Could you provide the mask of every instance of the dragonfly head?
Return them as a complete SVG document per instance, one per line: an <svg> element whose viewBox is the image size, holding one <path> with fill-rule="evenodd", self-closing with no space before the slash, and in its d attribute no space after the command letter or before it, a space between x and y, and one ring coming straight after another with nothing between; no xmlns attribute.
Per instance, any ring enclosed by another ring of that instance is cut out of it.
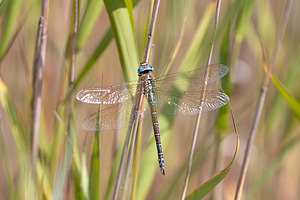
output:
<svg viewBox="0 0 300 200"><path fill-rule="evenodd" d="M152 66L148 64L149 65L139 67L138 69L138 73L139 77L141 74L145 72L152 71L154 70L153 66Z"/></svg>

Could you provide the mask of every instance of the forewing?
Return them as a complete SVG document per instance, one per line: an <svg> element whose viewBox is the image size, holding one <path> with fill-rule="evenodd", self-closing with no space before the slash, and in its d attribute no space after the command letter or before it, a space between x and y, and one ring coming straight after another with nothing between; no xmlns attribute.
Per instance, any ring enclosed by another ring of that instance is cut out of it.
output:
<svg viewBox="0 0 300 200"><path fill-rule="evenodd" d="M174 86L175 82L177 82L177 84L184 84L188 85L188 89L190 90L199 89L203 87L205 77L206 67L207 66L205 66L195 70L178 73L171 74L161 77L156 78L155 81L157 87L161 90L166 91L171 91ZM227 74L228 70L228 66L221 64L217 64L215 65L209 65L208 68L209 66L208 84L212 83L220 79Z"/></svg>

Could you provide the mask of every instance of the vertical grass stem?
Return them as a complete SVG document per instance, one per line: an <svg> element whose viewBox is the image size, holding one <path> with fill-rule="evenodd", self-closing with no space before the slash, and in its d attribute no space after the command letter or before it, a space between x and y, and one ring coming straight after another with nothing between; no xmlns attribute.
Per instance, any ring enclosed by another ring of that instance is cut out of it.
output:
<svg viewBox="0 0 300 200"><path fill-rule="evenodd" d="M287 0L286 3L284 12L280 27L279 26L277 38L274 49L272 55L270 66L268 69L263 86L262 86L259 99L257 108L253 123L251 129L244 155L243 161L239 178L236 190L235 196L235 200L237 200L241 199L242 191L244 184L248 167L250 158L251 151L253 144L254 139L256 134L261 115L264 105L269 83L270 81L270 74L273 74L272 73L278 53L281 41L286 27L287 21L289 17L293 2L293 0Z"/></svg>
<svg viewBox="0 0 300 200"><path fill-rule="evenodd" d="M33 80L32 84L33 90L31 105L32 118L31 131L31 139L32 161L32 165L33 173L36 174L36 168L38 153L38 135L40 119L41 107L42 84L43 76L43 72L45 64L46 47L47 41L47 32L48 10L48 0L42 0L42 13L40 18L37 36L36 42L34 59L33 68Z"/></svg>
<svg viewBox="0 0 300 200"><path fill-rule="evenodd" d="M194 151L198 135L200 122L201 121L202 109L205 97L205 95L208 79L210 69L209 66L211 63L212 55L214 46L214 42L216 37L217 30L219 19L221 0L218 0L216 6L215 24L213 37L211 42L211 46L208 59L207 62L204 83L203 90L200 97L201 99L199 107L199 110L196 121L190 151L189 156L188 167L185 178L183 189L181 196L182 200L185 198L187 190L189 180L192 167Z"/></svg>
<svg viewBox="0 0 300 200"><path fill-rule="evenodd" d="M142 88L142 84L138 84L137 86L136 93L136 97L135 104L131 112L131 116L130 123L133 122L133 125L129 125L128 127L127 134L121 157L120 164L118 171L118 173L114 190L113 197L114 200L118 198L120 187L122 176L124 170L125 164L125 160L127 152L128 150L128 157L126 165L126 169L130 168L133 151L133 147L128 149L131 129L133 129L132 130L131 144L134 144L136 136L138 125L140 121L140 108L142 100L143 97L141 92ZM141 65L145 66L148 63L149 59L151 44L152 41L154 28L157 16L158 10L160 4L160 0L155 0L154 4L150 23L147 36L144 52L143 57L141 63ZM124 180L125 184L126 182L128 174L126 171L125 175ZM140 83L141 81L139 78L138 83Z"/></svg>

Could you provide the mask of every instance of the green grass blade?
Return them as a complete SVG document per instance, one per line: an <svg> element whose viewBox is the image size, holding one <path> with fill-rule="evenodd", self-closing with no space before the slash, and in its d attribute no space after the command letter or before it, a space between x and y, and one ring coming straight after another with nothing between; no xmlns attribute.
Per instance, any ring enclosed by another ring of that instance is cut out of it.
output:
<svg viewBox="0 0 300 200"><path fill-rule="evenodd" d="M50 182L51 176L48 169L40 159L39 162L37 164L37 171L39 184L40 188L39 189L42 196L45 200L51 199L51 186Z"/></svg>
<svg viewBox="0 0 300 200"><path fill-rule="evenodd" d="M92 152L90 164L89 192L89 198L92 199L100 199L100 133L101 132L97 131L95 133L94 139ZM99 120L99 115L100 111L98 114L98 118Z"/></svg>
<svg viewBox="0 0 300 200"><path fill-rule="evenodd" d="M218 132L219 136L220 139L222 135L227 129L228 125L228 110L229 106L227 104L219 109L219 112L216 121L216 128ZM228 58L230 45L229 39L230 31L230 25L229 25L224 35L221 47L220 54L220 63L230 63ZM229 95L230 91L231 84L230 83L230 75L228 75L224 77L221 79L222 90L223 89L225 93Z"/></svg>
<svg viewBox="0 0 300 200"><path fill-rule="evenodd" d="M129 15L132 26L133 31L134 29L134 24L133 9L133 4L132 0L124 0L126 6L128 10Z"/></svg>
<svg viewBox="0 0 300 200"><path fill-rule="evenodd" d="M224 169L217 173L211 178L199 187L196 189L185 198L187 200L198 200L202 198L207 194L214 189L216 185L222 181L229 171L236 158L238 152L239 146L239 140L237 131L235 128L236 137L237 141L235 151L232 159L229 165ZM234 118L233 123L236 123L234 122ZM231 116L233 117L233 115ZM234 124L234 126L236 125Z"/></svg>
<svg viewBox="0 0 300 200"><path fill-rule="evenodd" d="M104 196L104 200L108 200L111 192L113 188L115 179L117 174L119 163L120 165L120 160L122 152L122 148L118 148L115 156L113 162L111 169L110 175L108 180L107 185L106 191ZM125 137L124 137L122 142L120 146L119 144L119 147L123 147L125 141Z"/></svg>
<svg viewBox="0 0 300 200"><path fill-rule="evenodd" d="M19 123L20 124L12 102L9 96L6 85L4 83L0 77L0 103L3 108L6 111L8 119L9 119L10 127L14 137L14 142L16 143L18 150L20 153L24 152L24 148L25 150L27 145L28 140L24 137L24 133L22 131L22 127L19 127Z"/></svg>
<svg viewBox="0 0 300 200"><path fill-rule="evenodd" d="M76 51L79 51L84 43L85 43L87 39L90 34L93 27L94 26L101 11L103 6L103 1L101 0L90 0L88 1L87 2L86 8L85 10L79 27L77 40L76 47Z"/></svg>
<svg viewBox="0 0 300 200"><path fill-rule="evenodd" d="M127 82L137 80L137 69L139 65L139 58L138 58L136 42L133 26L131 22L130 16L130 12L126 6L123 0L104 0L107 12L109 16L113 32L114 38L116 42L120 61L124 77Z"/></svg>
<svg viewBox="0 0 300 200"><path fill-rule="evenodd" d="M66 140L65 145L64 154L59 166L58 170L56 174L56 178L54 182L52 199L61 199L63 194L64 188L66 181L67 176L70 169L75 169L79 171L81 170L75 168L79 168L75 163L77 162L78 165L79 158L77 140L77 136L75 128L74 118L72 113L71 127L70 136L66 136L65 140ZM78 176L75 175L75 181L78 181L77 182L75 186L77 186L79 181L80 184L80 180L78 180ZM64 122L64 130L66 130L67 126ZM75 161L73 163L73 159L74 157ZM70 111L73 112L73 109Z"/></svg>
<svg viewBox="0 0 300 200"><path fill-rule="evenodd" d="M237 21L235 34L236 38L240 41L244 36L245 32L246 32L249 25L249 21L252 13L252 11L254 4L255 1L253 0L250 0L246 1L241 1L241 9L239 9L239 12L237 16Z"/></svg>
<svg viewBox="0 0 300 200"><path fill-rule="evenodd" d="M81 178L82 178L81 170L79 165L73 163L72 166L72 176L74 184L74 199L78 200L82 200L86 199L83 189L81 184L82 184Z"/></svg>
<svg viewBox="0 0 300 200"><path fill-rule="evenodd" d="M274 84L277 88L280 93L286 101L292 110L296 117L299 122L300 120L300 105L299 103L287 90L280 82L275 76L271 75L271 79Z"/></svg>
<svg viewBox="0 0 300 200"><path fill-rule="evenodd" d="M8 49L8 48L13 35L15 24L17 23L18 19L18 17L17 17L21 7L23 1L19 0L9 0L7 4L7 8L2 29L2 33L0 43L0 61Z"/></svg>
<svg viewBox="0 0 300 200"><path fill-rule="evenodd" d="M156 199L170 199L170 197L175 197L179 194L178 191L178 183L181 183L182 178L185 174L185 172L186 166L188 162L188 158L187 156L183 162L176 172L174 176L172 176L171 180L169 185L163 188L163 190ZM196 148L194 158L192 172L191 171L192 175L197 169L201 168L201 166L205 161L208 156L208 154L202 152L207 152L214 148L215 147L215 143L213 143L205 147L205 143L207 143L207 140L202 140L200 144L196 146ZM170 196L170 194L175 194L172 196Z"/></svg>
<svg viewBox="0 0 300 200"><path fill-rule="evenodd" d="M107 30L107 31L102 40L100 41L91 57L89 58L87 62L83 68L79 73L78 77L75 80L74 84L74 88L76 89L81 80L85 77L92 68L97 60L102 54L108 45L111 41L113 37L113 33L111 27ZM133 2L133 6L136 6L137 4L140 0L137 0ZM131 16L130 12L129 13ZM132 19L131 20L132 22Z"/></svg>
<svg viewBox="0 0 300 200"><path fill-rule="evenodd" d="M71 139L67 139L66 146L65 145L64 155L60 164L59 167L54 184L53 190L53 194L52 199L54 200L58 199L62 199L63 192L68 170L71 166L72 162L73 150L73 146L71 141L69 140Z"/></svg>
<svg viewBox="0 0 300 200"><path fill-rule="evenodd" d="M88 188L89 183L89 179L87 167L86 160L86 152L84 151L82 152L81 161L81 185L82 189L85 199L89 199Z"/></svg>
<svg viewBox="0 0 300 200"><path fill-rule="evenodd" d="M226 168L226 169L219 173L214 176L210 179L195 190L191 193L184 199L189 200L198 200L202 198L207 194L214 189L214 188L219 182L223 180L223 179L229 171L231 167L231 164L230 166Z"/></svg>
<svg viewBox="0 0 300 200"><path fill-rule="evenodd" d="M0 4L0 17L3 11L6 7L8 0L3 0Z"/></svg>
<svg viewBox="0 0 300 200"><path fill-rule="evenodd" d="M207 34L211 35L211 33L208 33L209 27L211 23L211 19L212 19L215 6L215 1L214 3L210 3L205 12L203 15L202 19L192 40L192 43L189 48L183 60L180 65L180 71L184 71L193 70L199 65L199 61L201 60L201 53L206 51L208 50L203 48L203 47L205 43L205 40L208 40L207 36L209 35ZM202 60L203 58L205 56L202 56Z"/></svg>
<svg viewBox="0 0 300 200"><path fill-rule="evenodd" d="M81 80L84 78L94 65L98 58L99 58L106 48L111 41L113 37L112 29L110 28L109 28L103 38L98 45L96 49L83 68L79 73L78 77L75 79L74 84L74 89L76 89Z"/></svg>

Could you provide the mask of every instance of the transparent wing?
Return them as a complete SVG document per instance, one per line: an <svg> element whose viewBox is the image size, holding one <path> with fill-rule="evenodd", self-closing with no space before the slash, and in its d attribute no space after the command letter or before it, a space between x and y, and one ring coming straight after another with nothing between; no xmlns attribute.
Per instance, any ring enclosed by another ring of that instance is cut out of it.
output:
<svg viewBox="0 0 300 200"><path fill-rule="evenodd" d="M190 91L186 91L181 94L183 95L177 94L173 94L170 96L167 95L169 94L157 92L158 100L158 107L161 108L163 107L164 111L169 114L184 115L195 115L199 112L199 108L200 102L201 101L200 96L202 92L202 90L194 90ZM225 93L217 91L206 91L202 109L203 112L206 112L217 109L225 105L229 102L229 98Z"/></svg>
<svg viewBox="0 0 300 200"><path fill-rule="evenodd" d="M78 92L76 96L76 99L82 102L92 104L114 104L121 103L129 99L132 99L137 85L136 81L132 83L129 83L125 84L117 85L105 88L89 88L83 89Z"/></svg>
<svg viewBox="0 0 300 200"><path fill-rule="evenodd" d="M89 131L102 131L120 129L129 127L127 126L131 124L134 123L130 121L131 115L130 117L133 104L134 103L130 100L125 101L125 102L117 104L101 109L101 110L98 116L98 112L96 112L88 116L82 123L82 128ZM141 117L146 116L145 114Z"/></svg>
<svg viewBox="0 0 300 200"><path fill-rule="evenodd" d="M187 84L188 86L188 90L190 90L202 88L204 82L204 78L206 70L206 66L204 66L200 68L192 71L188 71L179 73L169 74L168 75L156 78L155 81L156 87L164 91L169 91L173 89L174 83L178 81L180 85L181 84ZM220 79L227 74L228 70L228 66L220 64L215 64L217 65L210 65L209 68L210 69L208 79L208 84L212 83Z"/></svg>
<svg viewBox="0 0 300 200"><path fill-rule="evenodd" d="M132 107L132 103L131 101L127 101L125 102L114 105L101 109L99 114L96 112L88 116L82 123L82 128L89 131L94 131L98 130L100 131L111 130L115 129L124 128L128 125L130 116L130 112Z"/></svg>

